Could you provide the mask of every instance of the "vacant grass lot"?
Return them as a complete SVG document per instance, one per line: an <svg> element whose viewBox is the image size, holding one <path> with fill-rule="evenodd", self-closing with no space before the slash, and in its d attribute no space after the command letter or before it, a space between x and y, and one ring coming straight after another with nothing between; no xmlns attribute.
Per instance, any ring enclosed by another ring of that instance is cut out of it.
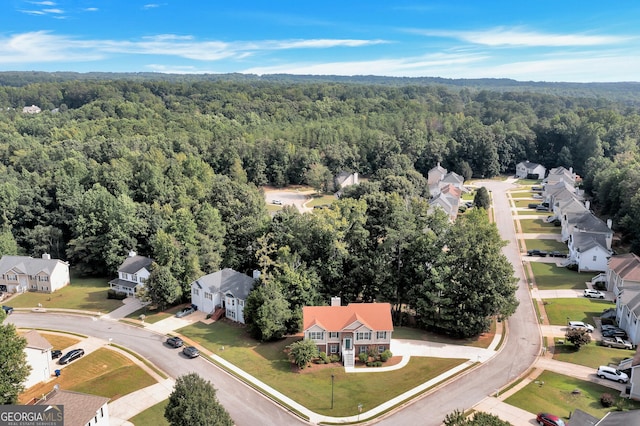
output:
<svg viewBox="0 0 640 426"><path fill-rule="evenodd" d="M107 397L114 400L124 395L156 383L155 379L122 354L106 348L101 348L91 353L86 355L63 369L59 378L47 383L42 383L32 387L20 396L20 402L24 403L51 391L55 384L59 384L62 389L69 390Z"/></svg>
<svg viewBox="0 0 640 426"><path fill-rule="evenodd" d="M464 362L463 360L413 357L406 367L392 372L347 374L342 366L329 365L300 372L295 372L285 353L286 346L300 338L289 338L276 342L260 344L248 336L243 328L220 321L209 325L197 323L179 330L181 333L301 404L318 413L335 416L348 416L358 414L358 402L363 404L364 412L423 383L428 380ZM334 410L331 409L331 378L334 374Z"/></svg>
<svg viewBox="0 0 640 426"><path fill-rule="evenodd" d="M139 321L141 315L145 315L144 320L145 323L150 323L152 324L164 319L174 316L178 311L189 305L190 304L182 304L168 308L163 311L160 310L155 307L150 307L146 306L128 315L126 318L138 319Z"/></svg>
<svg viewBox="0 0 640 426"><path fill-rule="evenodd" d="M586 289L586 281L589 281L596 274L592 273L579 273L563 267L559 267L552 263L529 262L534 275L535 282L540 290L575 289Z"/></svg>
<svg viewBox="0 0 640 426"><path fill-rule="evenodd" d="M324 205L330 205L337 200L336 196L332 195L323 195L321 196L317 195L313 195L310 201L309 200L306 204L307 207L312 207Z"/></svg>
<svg viewBox="0 0 640 426"><path fill-rule="evenodd" d="M441 335L431 332L410 327L394 327L393 336L394 339L401 339L422 340L450 344L469 346L483 348L488 348L493 340L496 330L496 323L494 320L489 331L475 338L465 339L456 339Z"/></svg>
<svg viewBox="0 0 640 426"><path fill-rule="evenodd" d="M525 243L525 250L529 250L534 249L549 251L560 251L568 254L568 248L566 244L560 241L544 239L529 239L523 240Z"/></svg>
<svg viewBox="0 0 640 426"><path fill-rule="evenodd" d="M165 400L147 409L135 416L128 420L135 425L144 425L165 426L169 426L169 422L165 419L164 415L164 411L167 404L169 400Z"/></svg>
<svg viewBox="0 0 640 426"><path fill-rule="evenodd" d="M11 306L18 308L24 308L37 307L39 303L45 308L55 309L56 308L73 309L99 312L104 313L109 312L121 306L123 302L112 299L107 299L108 282L110 278L80 278L71 276L71 284L51 294L30 292L15 296L11 300Z"/></svg>
<svg viewBox="0 0 640 426"><path fill-rule="evenodd" d="M567 325L567 317L572 321L581 321L589 323L595 326L594 317L599 317L604 310L615 306L613 302L603 300L580 297L578 298L564 298L544 299L545 309L550 323L554 325Z"/></svg>
<svg viewBox="0 0 640 426"><path fill-rule="evenodd" d="M520 391L505 400L505 402L534 414L542 411L552 413L565 418L576 409L580 409L598 418L602 418L607 412L616 410L615 406L611 408L603 408L600 402L600 396L604 393L610 393L618 398L618 392L604 386L551 372L545 371L540 375L536 381L529 384ZM630 409L640 408L640 404L634 401L624 400ZM580 393L573 393L577 389Z"/></svg>
<svg viewBox="0 0 640 426"><path fill-rule="evenodd" d="M560 339L556 338L553 359L594 368L594 372L600 365L619 364L623 359L634 356L634 351L621 349L602 347L597 342L593 341L590 344L582 346L578 351L569 341L559 346L557 343Z"/></svg>
<svg viewBox="0 0 640 426"><path fill-rule="evenodd" d="M549 234L561 234L561 227L556 227L551 223L547 223L544 221L545 215L544 218L536 219L521 219L520 222L522 233L533 233L540 234L538 233Z"/></svg>

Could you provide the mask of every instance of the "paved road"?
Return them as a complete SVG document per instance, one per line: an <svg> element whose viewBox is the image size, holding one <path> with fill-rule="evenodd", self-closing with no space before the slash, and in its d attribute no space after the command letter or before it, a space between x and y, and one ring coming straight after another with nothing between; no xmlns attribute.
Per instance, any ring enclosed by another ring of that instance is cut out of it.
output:
<svg viewBox="0 0 640 426"><path fill-rule="evenodd" d="M218 389L217 395L220 401L231 414L236 425L302 425L306 423L295 417L271 401L226 373L211 363L202 358L188 359L182 355L181 351L173 350L163 344L165 336L140 328L130 326L114 321L74 315L25 313L15 311L7 320L20 327L66 330L107 340L111 338L113 343L132 349L169 374L174 378L192 372L196 372L209 381Z"/></svg>
<svg viewBox="0 0 640 426"><path fill-rule="evenodd" d="M391 414L379 423L386 425L415 424L439 426L447 414L457 409L463 410L470 408L529 369L536 360L541 350L541 333L524 275L521 256L518 249L513 221L506 192L513 185L506 182L487 182L482 184L491 191L495 208L496 224L502 238L509 243L502 251L514 267L516 276L519 280L517 295L520 304L516 312L508 321L509 334L504 347L499 354L476 370L443 387L433 394L428 395L408 406L404 410Z"/></svg>

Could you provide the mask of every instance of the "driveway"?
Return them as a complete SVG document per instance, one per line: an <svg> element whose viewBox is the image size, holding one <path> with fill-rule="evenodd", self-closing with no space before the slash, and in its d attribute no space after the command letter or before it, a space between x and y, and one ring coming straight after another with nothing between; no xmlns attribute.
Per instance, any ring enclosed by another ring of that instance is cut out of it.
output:
<svg viewBox="0 0 640 426"><path fill-rule="evenodd" d="M299 190L299 191L288 189L289 190L279 189L265 189L265 199L268 204L275 204L274 201L279 202L281 206L289 205L293 205L302 213L309 212L314 209L305 207L304 204L310 199L310 195L314 192L311 190Z"/></svg>

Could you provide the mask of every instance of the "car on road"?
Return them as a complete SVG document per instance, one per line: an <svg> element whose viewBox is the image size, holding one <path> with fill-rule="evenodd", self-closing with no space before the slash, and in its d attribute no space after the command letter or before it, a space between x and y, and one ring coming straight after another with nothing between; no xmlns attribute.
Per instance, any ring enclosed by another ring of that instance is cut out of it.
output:
<svg viewBox="0 0 640 426"><path fill-rule="evenodd" d="M535 256L546 257L548 253L547 252L547 251L535 249L533 249L527 251L528 256Z"/></svg>
<svg viewBox="0 0 640 426"><path fill-rule="evenodd" d="M589 298L593 298L604 299L605 297L604 293L600 291L592 289L584 289L583 293L585 297Z"/></svg>
<svg viewBox="0 0 640 426"><path fill-rule="evenodd" d="M191 314L195 312L196 311L196 307L193 305L190 306L185 308L177 312L175 316L178 318L181 318Z"/></svg>
<svg viewBox="0 0 640 426"><path fill-rule="evenodd" d="M273 201L272 199L272 204L277 205L281 205L283 204L281 200L275 199Z"/></svg>
<svg viewBox="0 0 640 426"><path fill-rule="evenodd" d="M182 339L178 337L173 336L166 339L166 344L174 348L178 348L183 346L184 344L183 340Z"/></svg>
<svg viewBox="0 0 640 426"><path fill-rule="evenodd" d="M536 418L536 422L541 426L566 426L566 423L559 417L552 414L546 413L538 413Z"/></svg>
<svg viewBox="0 0 640 426"><path fill-rule="evenodd" d="M62 351L60 350L52 350L51 353L51 358L54 359L60 358L62 355Z"/></svg>
<svg viewBox="0 0 640 426"><path fill-rule="evenodd" d="M13 307L8 306L4 305L2 305L2 309L4 310L5 314L10 315L13 311Z"/></svg>
<svg viewBox="0 0 640 426"><path fill-rule="evenodd" d="M594 328L591 324L585 323L581 321L569 321L569 328L574 329L584 329L588 332L593 332Z"/></svg>
<svg viewBox="0 0 640 426"><path fill-rule="evenodd" d="M73 349L60 358L58 362L61 365L67 364L83 356L85 352L83 349Z"/></svg>
<svg viewBox="0 0 640 426"><path fill-rule="evenodd" d="M196 347L192 346L186 346L182 351L184 355L190 358L195 358L199 356L200 355L199 351Z"/></svg>
<svg viewBox="0 0 640 426"><path fill-rule="evenodd" d="M607 379L619 382L620 383L627 383L629 379L628 375L625 373L612 367L604 366L600 366L597 371L597 376L603 379Z"/></svg>
<svg viewBox="0 0 640 426"><path fill-rule="evenodd" d="M601 345L611 348L627 349L632 350L633 348L633 344L627 340L620 338L622 337L603 337L602 342L601 340Z"/></svg>

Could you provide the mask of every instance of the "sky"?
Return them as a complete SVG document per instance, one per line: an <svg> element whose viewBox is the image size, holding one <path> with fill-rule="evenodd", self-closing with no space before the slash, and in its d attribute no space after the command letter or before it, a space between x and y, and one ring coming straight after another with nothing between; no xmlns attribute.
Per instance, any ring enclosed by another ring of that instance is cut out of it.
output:
<svg viewBox="0 0 640 426"><path fill-rule="evenodd" d="M383 0L355 1L273 0L268 1L216 0L166 0L155 2L132 0L0 0L0 71L32 71L210 73L354 75L461 78L508 78L523 81L603 82L640 81L640 2L635 0L582 1L566 0Z"/></svg>

